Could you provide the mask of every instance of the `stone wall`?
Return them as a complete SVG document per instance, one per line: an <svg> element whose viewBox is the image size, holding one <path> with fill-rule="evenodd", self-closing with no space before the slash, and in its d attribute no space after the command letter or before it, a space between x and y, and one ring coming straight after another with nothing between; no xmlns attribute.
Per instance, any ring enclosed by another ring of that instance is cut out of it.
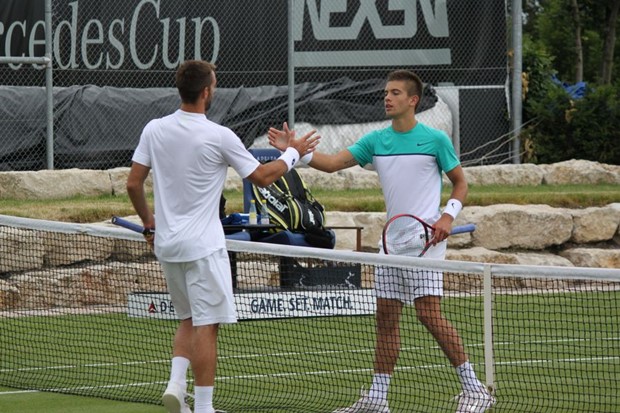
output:
<svg viewBox="0 0 620 413"><path fill-rule="evenodd" d="M75 169L52 171L20 172L0 172L0 199L53 199L82 195L89 196L126 194L125 185L130 168L117 168L105 171ZM519 164L466 167L464 171L470 185L533 185L556 184L592 184L603 183L620 185L620 166L603 164L581 160L571 160L549 165ZM339 189L368 188L379 188L379 183L376 172L356 167L330 174L307 168L299 168L298 170L310 187L319 187ZM231 167L224 188L241 190L242 180ZM147 189L151 191L152 183L149 179ZM444 178L444 182L447 186L450 182Z"/></svg>
<svg viewBox="0 0 620 413"><path fill-rule="evenodd" d="M485 207L466 206L455 224L475 223L478 229L473 233L450 237L448 259L541 265L568 265L613 268L620 268L620 202L598 208L574 209L554 208L544 205L496 205ZM26 172L0 172L0 198L31 199L61 198L76 195L124 194L129 168L118 168L107 171L73 170ZM580 160L573 160L550 165L498 165L463 168L470 185L536 185L577 183L582 184L608 183L620 185L620 166ZM359 168L353 168L329 174L307 168L300 168L300 173L311 188L324 187L343 189L380 187L375 172ZM363 226L362 242L364 250L375 250L385 218L383 213L349 213L327 211L327 224L335 226ZM337 249L354 249L356 233L352 230L337 230ZM242 190L242 179L231 168L225 188ZM152 189L152 182L148 181L148 189Z"/></svg>

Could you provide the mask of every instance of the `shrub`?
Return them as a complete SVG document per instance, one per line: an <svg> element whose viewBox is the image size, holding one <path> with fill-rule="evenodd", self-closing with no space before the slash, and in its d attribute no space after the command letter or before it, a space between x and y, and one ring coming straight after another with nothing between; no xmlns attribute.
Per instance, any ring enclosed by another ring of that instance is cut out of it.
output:
<svg viewBox="0 0 620 413"><path fill-rule="evenodd" d="M527 91L523 105L523 120L525 125L521 134L523 161L537 163L554 163L571 159L582 159L612 164L620 164L620 84L589 87L583 98L573 100L564 88L551 81L554 73L552 68L553 58L548 55L543 47L528 40L524 42L523 65L527 81Z"/></svg>

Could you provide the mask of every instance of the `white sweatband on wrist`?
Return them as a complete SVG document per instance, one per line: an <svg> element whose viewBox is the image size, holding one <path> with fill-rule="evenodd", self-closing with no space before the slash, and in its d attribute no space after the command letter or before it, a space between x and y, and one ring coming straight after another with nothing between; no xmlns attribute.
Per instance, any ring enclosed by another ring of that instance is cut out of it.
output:
<svg viewBox="0 0 620 413"><path fill-rule="evenodd" d="M444 213L448 214L454 218L452 219L456 219L457 215L458 215L462 208L462 202L457 199L452 198L450 199L449 199L443 212Z"/></svg>
<svg viewBox="0 0 620 413"><path fill-rule="evenodd" d="M299 160L299 164L306 165L308 165L311 161L313 156L313 152L310 152L305 155Z"/></svg>
<svg viewBox="0 0 620 413"><path fill-rule="evenodd" d="M295 148L289 147L282 154L278 159L283 160L286 164L289 172L292 169L299 160L300 157L298 152Z"/></svg>

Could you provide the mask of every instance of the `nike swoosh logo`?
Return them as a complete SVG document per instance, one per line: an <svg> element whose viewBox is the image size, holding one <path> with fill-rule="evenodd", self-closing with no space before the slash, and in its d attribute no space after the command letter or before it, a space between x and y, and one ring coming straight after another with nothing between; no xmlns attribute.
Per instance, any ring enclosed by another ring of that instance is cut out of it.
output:
<svg viewBox="0 0 620 413"><path fill-rule="evenodd" d="M432 143L430 142L423 142L421 143L417 143L417 146L421 146L426 145Z"/></svg>

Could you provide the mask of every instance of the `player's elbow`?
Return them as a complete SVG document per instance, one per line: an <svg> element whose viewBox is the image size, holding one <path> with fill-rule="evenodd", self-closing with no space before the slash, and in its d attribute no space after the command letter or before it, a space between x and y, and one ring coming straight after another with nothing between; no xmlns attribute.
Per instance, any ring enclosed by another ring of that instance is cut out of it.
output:
<svg viewBox="0 0 620 413"><path fill-rule="evenodd" d="M128 194L130 195L138 193L139 189L139 185L136 183L132 181L128 181L126 185L126 189Z"/></svg>
<svg viewBox="0 0 620 413"><path fill-rule="evenodd" d="M264 187L268 186L277 180L281 175L281 173L278 173L279 171L270 166L264 165L259 165L259 167L246 178L253 184L259 187Z"/></svg>

